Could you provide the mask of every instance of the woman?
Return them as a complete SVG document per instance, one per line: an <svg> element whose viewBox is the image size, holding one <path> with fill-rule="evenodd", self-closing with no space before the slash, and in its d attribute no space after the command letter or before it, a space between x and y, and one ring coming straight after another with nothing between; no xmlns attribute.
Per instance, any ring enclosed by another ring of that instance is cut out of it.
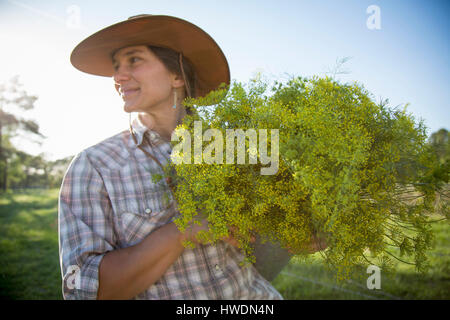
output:
<svg viewBox="0 0 450 320"><path fill-rule="evenodd" d="M171 151L170 141L171 133L188 111L181 102L186 96L202 96L215 89L222 83L229 84L229 68L225 57L213 39L202 30L189 22L169 16L142 15L134 17L99 31L79 44L72 53L71 62L79 70L93 74L113 77L116 90L123 97L125 113L136 112L140 114L129 129L77 154L65 176L60 192L59 211L60 256L63 281L63 294L66 299L282 299L281 295L251 266L243 267L239 264L243 258L232 237L213 245L201 245L196 238L198 231L208 228L205 219L182 234L171 220L178 214L175 201L170 197L168 181L153 182L152 175L161 173ZM182 243L185 239L198 243L195 249L184 248Z"/></svg>

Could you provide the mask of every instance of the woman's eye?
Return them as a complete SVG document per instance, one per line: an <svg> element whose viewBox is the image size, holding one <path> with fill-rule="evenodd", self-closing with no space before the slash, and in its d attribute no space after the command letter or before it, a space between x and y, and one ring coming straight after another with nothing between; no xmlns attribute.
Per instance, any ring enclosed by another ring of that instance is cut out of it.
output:
<svg viewBox="0 0 450 320"><path fill-rule="evenodd" d="M138 57L130 57L128 61L130 63L128 64L133 64L138 61L142 59ZM119 67L119 64L118 63L114 65L113 66L114 71L117 71Z"/></svg>
<svg viewBox="0 0 450 320"><path fill-rule="evenodd" d="M135 63L136 62L141 59L137 57L131 57L130 60L131 63Z"/></svg>

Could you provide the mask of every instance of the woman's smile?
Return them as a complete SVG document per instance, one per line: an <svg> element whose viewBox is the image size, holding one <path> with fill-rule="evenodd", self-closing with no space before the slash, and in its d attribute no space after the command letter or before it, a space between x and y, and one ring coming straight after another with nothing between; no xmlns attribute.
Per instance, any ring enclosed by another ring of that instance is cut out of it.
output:
<svg viewBox="0 0 450 320"><path fill-rule="evenodd" d="M136 89L126 89L120 90L122 98L125 99L139 92L141 90L138 88L134 88Z"/></svg>

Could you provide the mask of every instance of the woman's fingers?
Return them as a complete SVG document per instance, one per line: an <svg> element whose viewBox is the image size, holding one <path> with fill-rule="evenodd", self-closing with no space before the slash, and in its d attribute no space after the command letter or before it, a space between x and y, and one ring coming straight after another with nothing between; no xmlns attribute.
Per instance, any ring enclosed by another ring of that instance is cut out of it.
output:
<svg viewBox="0 0 450 320"><path fill-rule="evenodd" d="M201 224L192 223L186 230L185 235L186 239L191 241L195 243L200 243L201 241L196 237L200 231L209 231L208 223L207 219L204 218L199 220ZM236 226L230 226L228 230L229 235L221 239L234 247L239 248L239 243L235 236L238 230ZM253 234L250 239L252 243L256 241L256 238Z"/></svg>
<svg viewBox="0 0 450 320"><path fill-rule="evenodd" d="M236 226L231 226L227 229L229 229L229 233L233 238L237 232L237 230L238 230ZM253 233L250 237L250 243L254 243L256 241L256 237Z"/></svg>
<svg viewBox="0 0 450 320"><path fill-rule="evenodd" d="M239 242L235 239L234 235L237 230L238 229L234 226L232 226L228 228L229 234L228 236L223 238L222 240L233 246L237 248L239 247Z"/></svg>
<svg viewBox="0 0 450 320"><path fill-rule="evenodd" d="M328 247L325 236L318 236L318 235L314 233L311 238L311 242L306 250L307 253L312 254L318 251L322 251ZM296 254L292 248L288 247L287 248L288 252L292 254ZM305 253L305 251L302 252Z"/></svg>
<svg viewBox="0 0 450 320"><path fill-rule="evenodd" d="M209 231L208 222L206 219L199 219L201 220L196 220L201 223L200 224L193 222L187 227L184 233L184 240L188 240L192 242L197 244L202 242L198 237L198 233L202 231Z"/></svg>
<svg viewBox="0 0 450 320"><path fill-rule="evenodd" d="M311 237L311 241L309 245L308 249L306 249L307 253L312 254L318 251L322 251L328 247L325 236L320 234L313 233ZM203 231L209 231L208 223L207 219L203 218L204 219L198 220L202 223L200 225L193 223L187 231L187 238L195 243L199 243L201 242L197 237L198 232ZM222 240L231 245L237 248L240 246L239 242L236 238L235 234L237 233L238 229L236 226L230 226L228 229L230 234L226 237L222 238ZM256 240L256 236L252 235L249 242L254 243ZM293 249L288 247L288 251L292 254L296 254Z"/></svg>
<svg viewBox="0 0 450 320"><path fill-rule="evenodd" d="M312 238L312 242L310 248L310 253L314 253L318 251L321 251L327 248L328 246L325 237L319 236L317 234L313 234Z"/></svg>
<svg viewBox="0 0 450 320"><path fill-rule="evenodd" d="M229 244L237 248L239 248L239 243L234 237L230 236L227 237L222 240Z"/></svg>

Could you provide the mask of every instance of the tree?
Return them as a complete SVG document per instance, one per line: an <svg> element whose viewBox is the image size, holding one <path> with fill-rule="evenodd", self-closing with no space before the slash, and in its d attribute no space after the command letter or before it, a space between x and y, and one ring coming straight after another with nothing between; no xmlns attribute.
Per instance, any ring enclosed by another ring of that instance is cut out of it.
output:
<svg viewBox="0 0 450 320"><path fill-rule="evenodd" d="M450 197L449 181L450 175L450 132L443 128L436 132L432 133L429 139L429 142L435 155L435 163L434 168L430 175L426 178L428 183L432 182L433 184L437 186L436 190L437 194L436 199L436 207L449 217L450 216L448 208L448 201Z"/></svg>
<svg viewBox="0 0 450 320"><path fill-rule="evenodd" d="M29 94L23 89L23 85L19 81L18 76L14 76L7 84L0 85L0 189L6 191L8 184L8 163L16 149L12 147L10 139L19 135L33 135L42 138L44 137L39 130L39 126L35 121L15 115L16 111L26 111L34 108L34 104L38 97Z"/></svg>
<svg viewBox="0 0 450 320"><path fill-rule="evenodd" d="M445 162L450 160L450 132L448 132L444 127L436 132L432 133L429 140L437 156L439 163L445 163Z"/></svg>
<svg viewBox="0 0 450 320"><path fill-rule="evenodd" d="M48 187L51 188L60 187L62 182L63 177L70 163L73 158L73 156L69 156L64 158L53 161L51 161L47 163L48 167L48 171L49 177Z"/></svg>

